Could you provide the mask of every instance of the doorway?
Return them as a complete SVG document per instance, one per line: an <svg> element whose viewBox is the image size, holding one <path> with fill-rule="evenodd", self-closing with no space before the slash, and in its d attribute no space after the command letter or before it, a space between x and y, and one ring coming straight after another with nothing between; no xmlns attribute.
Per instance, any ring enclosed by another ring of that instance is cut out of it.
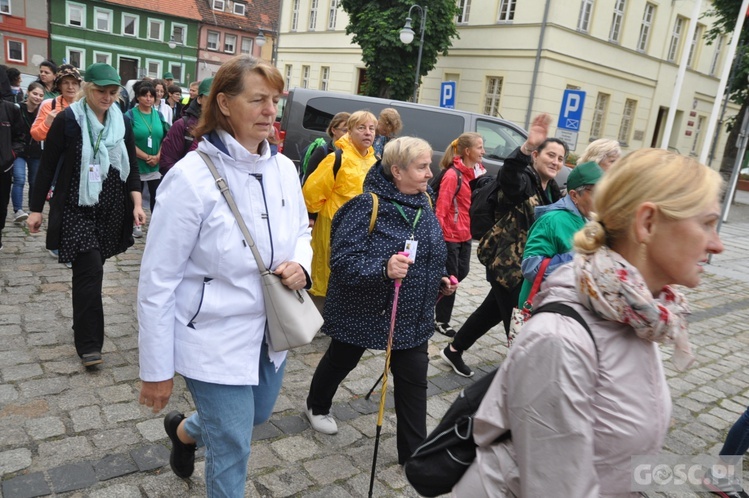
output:
<svg viewBox="0 0 749 498"><path fill-rule="evenodd" d="M124 85L127 81L137 79L138 73L138 60L130 58L120 57L119 62L119 72L121 80Z"/></svg>

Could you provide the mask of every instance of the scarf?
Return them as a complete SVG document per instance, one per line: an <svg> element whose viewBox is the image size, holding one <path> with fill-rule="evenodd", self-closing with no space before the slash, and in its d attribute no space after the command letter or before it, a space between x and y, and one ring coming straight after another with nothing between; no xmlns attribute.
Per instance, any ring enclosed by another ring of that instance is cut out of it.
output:
<svg viewBox="0 0 749 498"><path fill-rule="evenodd" d="M665 286L658 297L654 298L638 270L617 253L604 246L591 255L577 254L574 259L577 291L582 304L600 316L608 320L630 325L641 339L659 343L674 344L675 348L672 360L677 370L684 371L695 361L688 339L687 318L690 313L686 298L670 286Z"/></svg>
<svg viewBox="0 0 749 498"><path fill-rule="evenodd" d="M122 113L118 105L112 105L106 113L104 124L100 123L93 111L86 105L85 98L69 105L81 130L82 140L82 147L80 169L79 206L92 206L98 203L103 184L107 177L110 166L119 171L121 181L126 181L130 171L129 158L124 140L125 131L124 120ZM92 164L99 164L100 181L90 181L89 169ZM94 151L98 142L98 151Z"/></svg>

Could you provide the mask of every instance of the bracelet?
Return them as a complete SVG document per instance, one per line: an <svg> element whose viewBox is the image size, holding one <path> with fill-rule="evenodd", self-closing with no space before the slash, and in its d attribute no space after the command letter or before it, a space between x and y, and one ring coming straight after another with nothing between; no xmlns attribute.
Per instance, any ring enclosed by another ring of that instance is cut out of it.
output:
<svg viewBox="0 0 749 498"><path fill-rule="evenodd" d="M522 144L519 151L525 155L530 156L532 152L536 150L537 149L533 149L527 152L524 150L528 150L526 149L525 148L525 144Z"/></svg>

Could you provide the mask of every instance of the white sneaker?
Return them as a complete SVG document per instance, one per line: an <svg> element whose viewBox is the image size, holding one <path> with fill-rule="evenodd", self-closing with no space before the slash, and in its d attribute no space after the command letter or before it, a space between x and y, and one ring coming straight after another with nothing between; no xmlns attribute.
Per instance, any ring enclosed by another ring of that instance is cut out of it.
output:
<svg viewBox="0 0 749 498"><path fill-rule="evenodd" d="M14 223L20 223L28 219L28 214L26 213L21 209L18 210L14 212Z"/></svg>
<svg viewBox="0 0 749 498"><path fill-rule="evenodd" d="M141 238L143 235L142 227L137 225L133 227L133 231L132 236L135 238Z"/></svg>
<svg viewBox="0 0 749 498"><path fill-rule="evenodd" d="M311 409L306 409L305 412L313 429L324 434L332 435L337 434L338 430L336 422L330 414L320 415L314 415Z"/></svg>

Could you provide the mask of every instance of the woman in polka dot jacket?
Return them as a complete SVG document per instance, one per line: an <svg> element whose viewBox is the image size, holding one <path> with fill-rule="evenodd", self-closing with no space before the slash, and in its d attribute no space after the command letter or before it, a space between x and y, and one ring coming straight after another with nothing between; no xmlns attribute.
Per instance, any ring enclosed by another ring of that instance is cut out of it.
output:
<svg viewBox="0 0 749 498"><path fill-rule="evenodd" d="M317 368L311 383L306 412L313 428L326 434L335 434L338 426L329 414L334 395L340 383L357 364L365 349L386 349L396 279L402 280L399 297L392 350L391 365L395 385L394 394L397 422L397 445L399 462L403 464L426 436L428 340L433 334L433 313L438 294L452 294L458 286L451 284L445 272L446 248L440 226L435 216L427 192L427 182L432 176L430 168L432 151L428 143L418 138L401 137L387 144L381 161L370 170L364 182L364 192L344 205L333 218L330 262L331 274L324 314L325 322L322 331L332 338L330 345ZM373 231L369 232L374 200L372 194L377 195L378 207ZM410 256L399 255L409 241L417 241L417 246Z"/></svg>

